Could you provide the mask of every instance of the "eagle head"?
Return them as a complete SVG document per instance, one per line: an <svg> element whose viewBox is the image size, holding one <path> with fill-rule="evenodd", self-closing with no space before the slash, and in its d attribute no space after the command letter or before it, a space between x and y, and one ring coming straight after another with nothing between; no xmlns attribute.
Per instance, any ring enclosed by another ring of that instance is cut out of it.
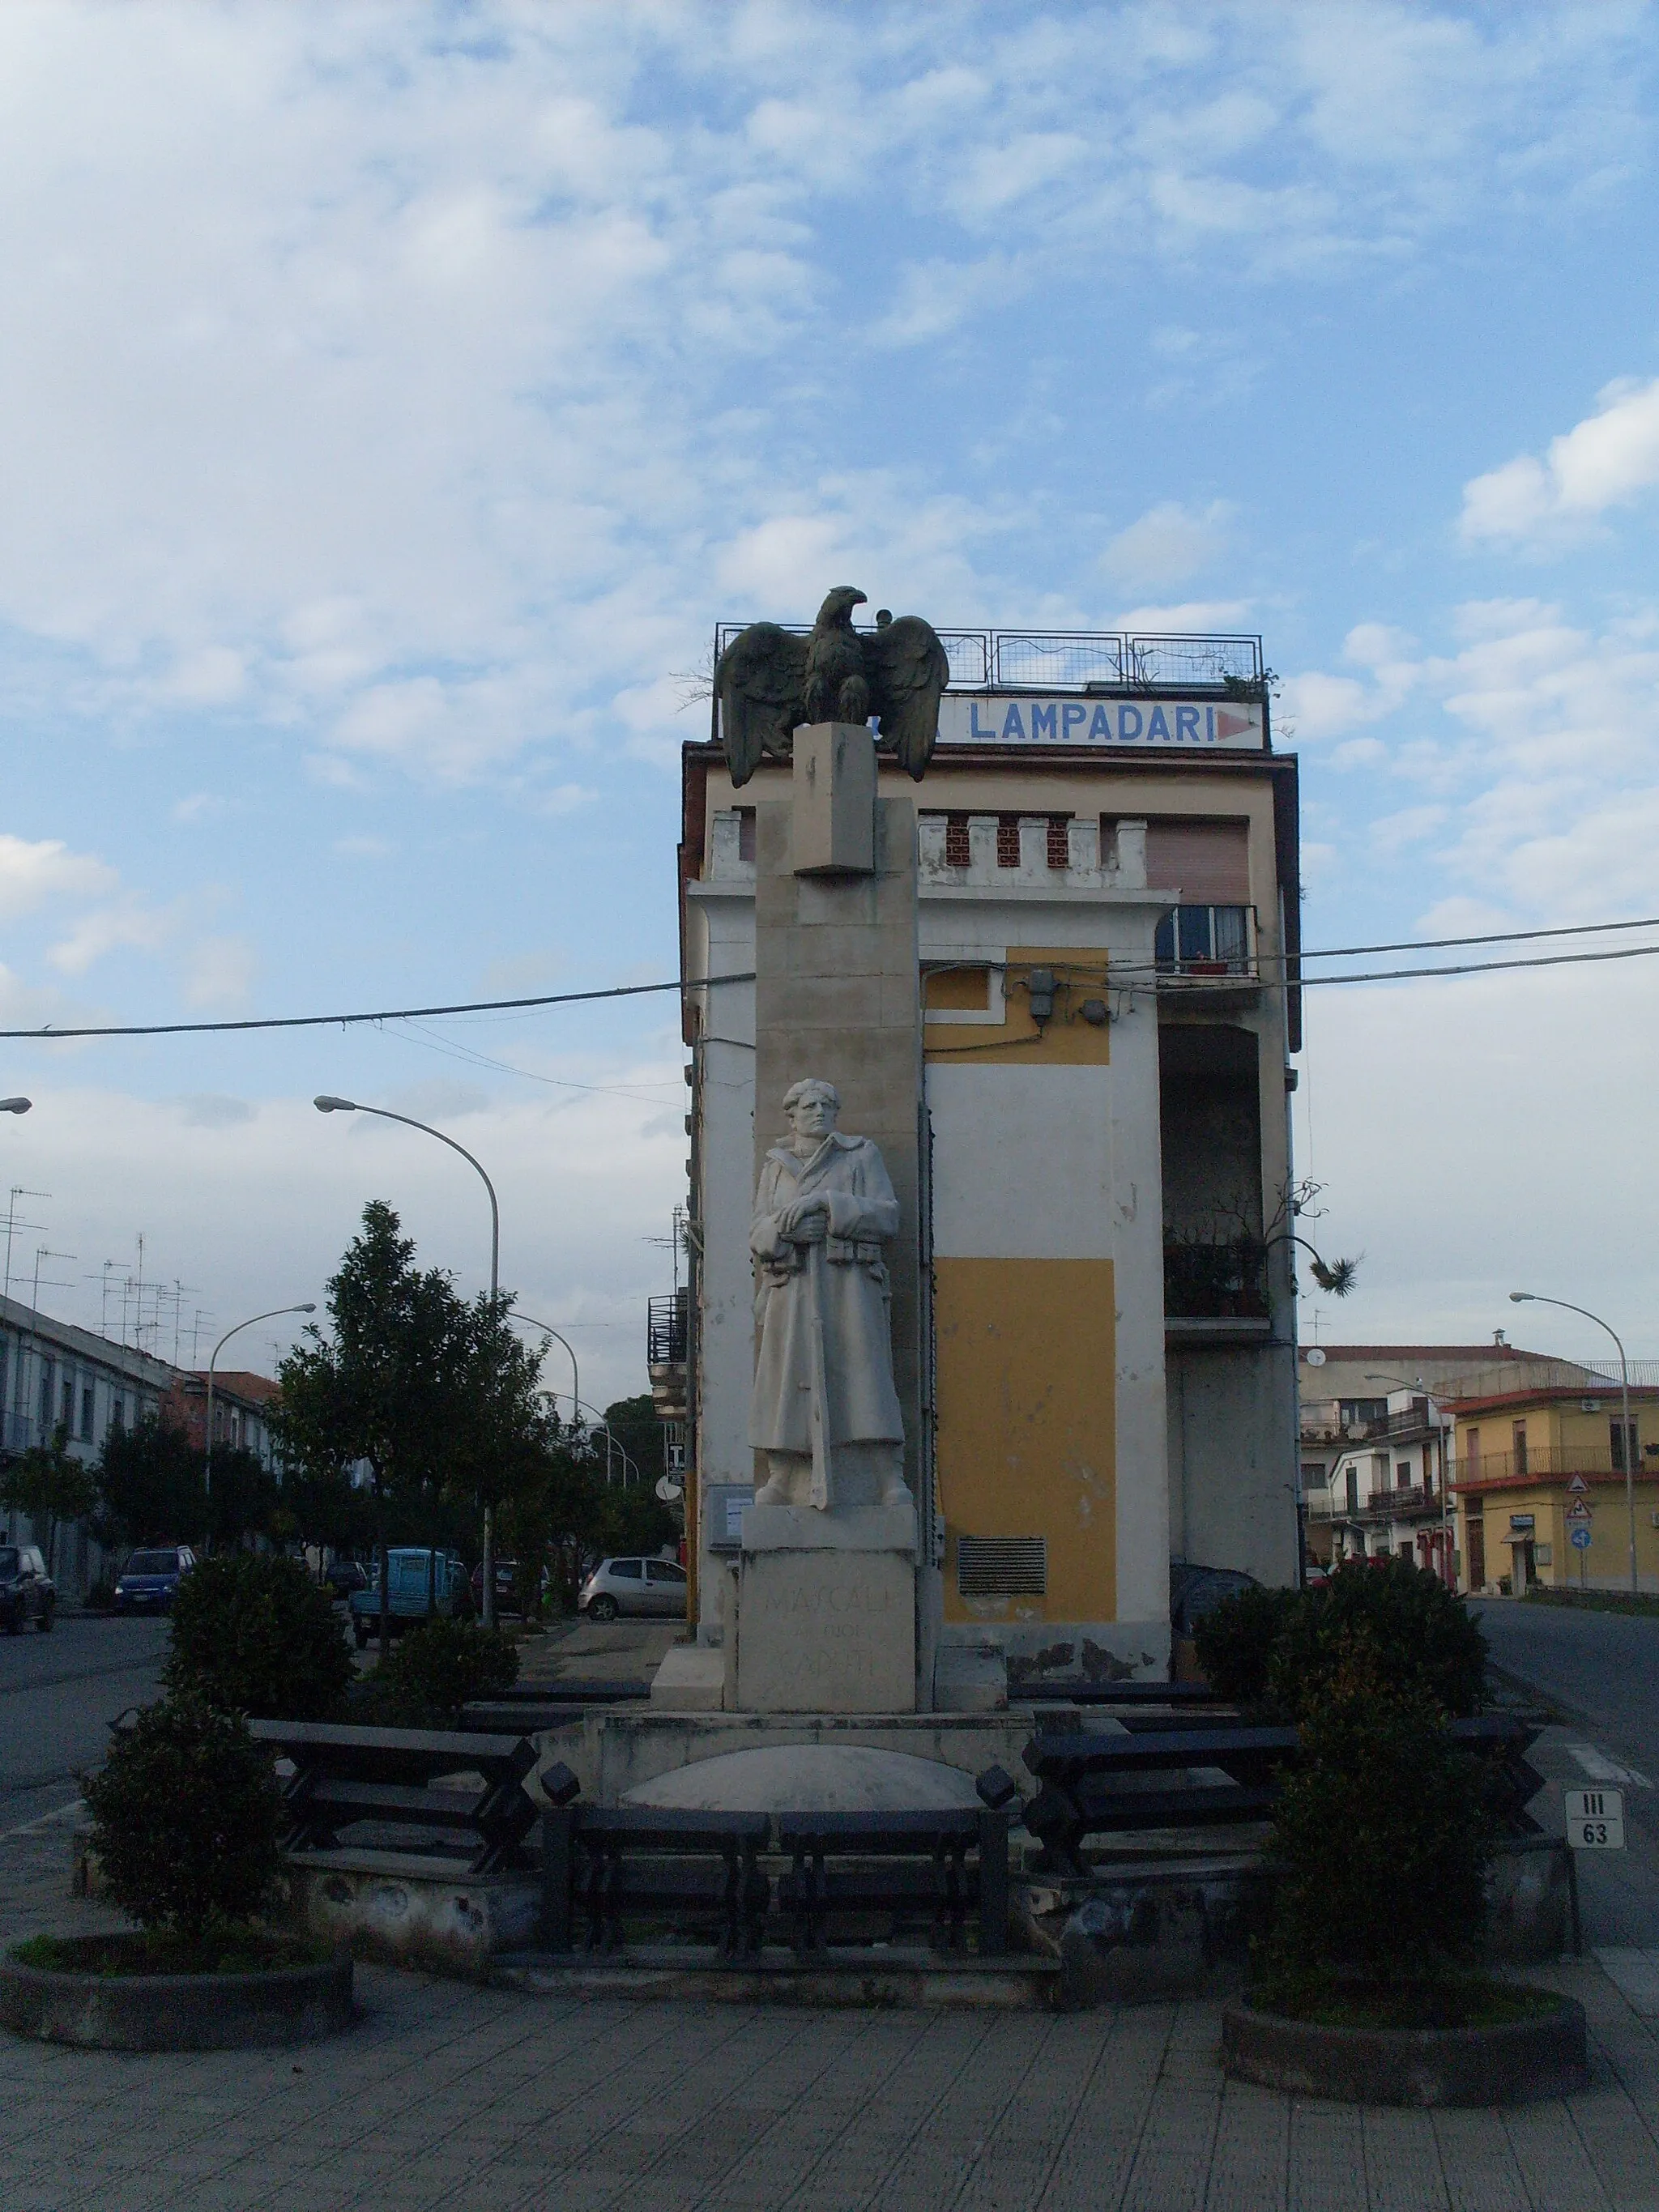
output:
<svg viewBox="0 0 1659 2212"><path fill-rule="evenodd" d="M866 595L854 586L834 587L826 596L819 610L814 627L820 631L830 627L849 625L853 606L866 603Z"/></svg>

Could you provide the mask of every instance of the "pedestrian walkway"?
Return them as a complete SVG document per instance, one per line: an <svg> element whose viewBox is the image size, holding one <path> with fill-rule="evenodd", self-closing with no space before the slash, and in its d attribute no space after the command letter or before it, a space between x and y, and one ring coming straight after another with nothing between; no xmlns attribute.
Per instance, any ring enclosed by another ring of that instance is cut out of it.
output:
<svg viewBox="0 0 1659 2212"><path fill-rule="evenodd" d="M550 1999L362 1968L362 2021L345 2038L293 2051L143 2057L58 2051L0 2037L0 2164L6 2212L838 2212L877 2206L899 2212L1655 2212L1659 2206L1659 1952L1626 1948L1534 1975L1579 1996L1591 2015L1594 2084L1572 2099L1500 2112L1367 2112L1226 2083L1218 2067L1218 2015L1213 2004L1154 2005L1081 2015L844 2011ZM0 1936L107 1923L104 1911L67 1899L68 1824L43 1820L0 1844Z"/></svg>

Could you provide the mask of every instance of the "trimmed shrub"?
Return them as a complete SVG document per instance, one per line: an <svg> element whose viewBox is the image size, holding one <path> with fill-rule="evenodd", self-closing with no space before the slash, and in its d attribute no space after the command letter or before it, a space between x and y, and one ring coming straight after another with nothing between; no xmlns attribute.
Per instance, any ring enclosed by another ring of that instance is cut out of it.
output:
<svg viewBox="0 0 1659 2212"><path fill-rule="evenodd" d="M354 1670L350 1647L326 1593L317 1588L302 1564L285 1558L238 1552L204 1560L180 1580L173 1608L171 1650L164 1676L173 1693L197 1696L220 1710L259 1718L327 1720L339 1716Z"/></svg>
<svg viewBox="0 0 1659 2212"><path fill-rule="evenodd" d="M1346 1561L1335 1569L1325 1583L1304 1593L1288 1609L1268 1662L1267 1693L1273 1706L1293 1720L1316 1711L1359 1645L1369 1650L1382 1680L1406 1693L1421 1693L1444 1716L1464 1717L1477 1711L1482 1700L1486 1650L1484 1637L1463 1601L1432 1572L1399 1559L1385 1561Z"/></svg>
<svg viewBox="0 0 1659 2212"><path fill-rule="evenodd" d="M92 1818L92 1842L113 1898L143 1929L164 1929L187 1943L199 1943L211 1931L248 1921L273 1900L280 1873L280 1796L270 1754L254 1743L241 1716L216 1710L200 1698L177 1695L140 1713L133 1725L117 1733L103 1769L82 1784Z"/></svg>
<svg viewBox="0 0 1659 2212"><path fill-rule="evenodd" d="M1346 1981L1379 1988L1434 1985L1473 1963L1485 1919L1485 1879L1492 1839L1479 1763L1446 1738L1443 1711L1420 1685L1401 1685L1378 1652L1361 1640L1322 1683L1320 1697L1302 1722L1302 1761L1284 1780L1264 1860L1273 1884L1269 1931L1256 1949L1257 1998L1273 2009L1305 2014Z"/></svg>
<svg viewBox="0 0 1659 2212"><path fill-rule="evenodd" d="M519 1656L514 1643L499 1630L485 1629L470 1620L439 1618L404 1634L374 1673L363 1705L373 1722L381 1725L439 1729L453 1726L465 1703L508 1689L518 1676Z"/></svg>
<svg viewBox="0 0 1659 2212"><path fill-rule="evenodd" d="M1274 1647L1291 1611L1302 1600L1297 1591L1256 1587L1246 1589L1218 1604L1193 1624L1194 1651L1206 1680L1219 1695L1244 1707L1260 1707L1267 1698L1269 1668Z"/></svg>

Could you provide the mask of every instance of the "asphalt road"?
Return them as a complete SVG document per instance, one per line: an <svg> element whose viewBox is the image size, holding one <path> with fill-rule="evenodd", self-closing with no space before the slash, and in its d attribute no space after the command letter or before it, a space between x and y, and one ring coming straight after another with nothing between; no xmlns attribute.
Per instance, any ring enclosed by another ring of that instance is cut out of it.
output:
<svg viewBox="0 0 1659 2212"><path fill-rule="evenodd" d="M1613 1754L1659 1784L1659 1618L1602 1613L1515 1601L1490 1601L1474 1606L1495 1663L1551 1700L1564 1717L1581 1723Z"/></svg>
<svg viewBox="0 0 1659 2212"><path fill-rule="evenodd" d="M159 1672L167 1644L166 1620L60 1616L49 1636L30 1629L15 1637L0 1634L0 1834L76 1800L77 1771L98 1764L108 1742L108 1723L129 1705L152 1702L159 1693Z"/></svg>

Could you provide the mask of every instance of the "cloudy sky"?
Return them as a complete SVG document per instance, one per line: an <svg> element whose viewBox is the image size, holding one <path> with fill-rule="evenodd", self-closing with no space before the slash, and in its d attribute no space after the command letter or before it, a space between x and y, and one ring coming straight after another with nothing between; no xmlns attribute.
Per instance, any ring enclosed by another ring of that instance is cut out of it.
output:
<svg viewBox="0 0 1659 2212"><path fill-rule="evenodd" d="M703 726L684 695L719 617L803 615L842 577L940 623L1259 629L1281 682L1278 733L1303 757L1308 943L1323 946L1659 913L1659 297L1654 280L1656 9L1634 0L1563 6L854 4L82 4L12 0L0 13L0 1014L5 1026L339 1011L648 980L672 974L678 746ZM258 1307L317 1295L367 1195L384 1195L469 1291L488 1267L483 1194L428 1139L312 1112L325 1088L440 1121L491 1165L502 1194L504 1280L577 1346L589 1398L640 1387L643 1297L669 1281L660 1237L682 1183L684 1091L671 1000L605 1010L286 1036L8 1048L0 1083L38 1102L3 1137L18 1198L9 1273L62 1315L113 1322L137 1255L203 1340ZM1635 1352L1659 1355L1653 1163L1659 962L1312 993L1297 1135L1335 1249L1365 1253L1360 1292L1304 1319L1328 1337L1516 1336L1588 1351L1578 1324L1520 1328L1502 1293L1518 1279L1610 1313ZM281 1328L250 1331L238 1356L266 1365Z"/></svg>

